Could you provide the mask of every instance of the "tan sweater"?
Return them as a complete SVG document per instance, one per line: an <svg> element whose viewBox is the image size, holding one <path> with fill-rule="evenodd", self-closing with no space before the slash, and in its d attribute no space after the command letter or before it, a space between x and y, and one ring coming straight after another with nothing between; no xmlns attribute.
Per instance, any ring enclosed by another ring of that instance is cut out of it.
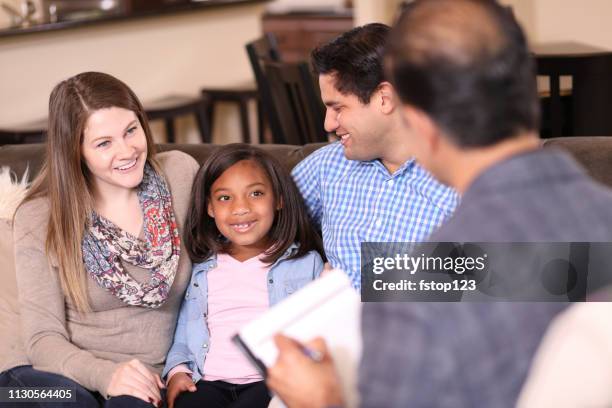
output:
<svg viewBox="0 0 612 408"><path fill-rule="evenodd" d="M158 309L129 306L88 278L88 289L92 313L80 314L68 303L62 292L56 267L50 266L44 251L48 214L48 203L46 199L37 199L23 205L16 214L14 229L16 268L24 343L30 361L36 369L57 373L69 377L88 389L97 391L105 396L113 372L120 362L136 358L156 372L160 372L171 344L180 303L191 273L191 263L184 247L182 246L177 274L166 302ZM172 151L157 155L170 189L176 218L181 234L187 210L191 187L198 165L192 157L182 152ZM149 271L125 264L126 270L139 282L148 281Z"/></svg>

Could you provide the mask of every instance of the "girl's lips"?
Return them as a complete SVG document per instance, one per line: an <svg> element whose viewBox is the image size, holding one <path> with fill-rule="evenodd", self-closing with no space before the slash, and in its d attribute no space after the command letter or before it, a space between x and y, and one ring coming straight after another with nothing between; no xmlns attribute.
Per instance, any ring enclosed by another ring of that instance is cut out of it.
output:
<svg viewBox="0 0 612 408"><path fill-rule="evenodd" d="M253 227L256 222L257 221L251 221L247 222L230 224L230 226L233 230L237 232L242 233L249 231Z"/></svg>

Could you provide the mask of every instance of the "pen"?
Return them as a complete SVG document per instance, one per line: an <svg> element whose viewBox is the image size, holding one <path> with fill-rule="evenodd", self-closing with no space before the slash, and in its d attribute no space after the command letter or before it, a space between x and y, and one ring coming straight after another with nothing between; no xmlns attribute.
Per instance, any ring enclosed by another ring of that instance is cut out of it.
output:
<svg viewBox="0 0 612 408"><path fill-rule="evenodd" d="M320 351L314 350L304 346L302 346L302 352L308 357L315 362L321 362L323 359L323 355Z"/></svg>

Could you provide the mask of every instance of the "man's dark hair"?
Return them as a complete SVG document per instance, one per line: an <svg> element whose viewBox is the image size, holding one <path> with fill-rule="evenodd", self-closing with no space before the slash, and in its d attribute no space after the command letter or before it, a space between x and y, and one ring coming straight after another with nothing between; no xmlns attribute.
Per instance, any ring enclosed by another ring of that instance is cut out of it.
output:
<svg viewBox="0 0 612 408"><path fill-rule="evenodd" d="M539 103L537 93L534 61L528 49L526 38L511 10L492 0L416 0L407 7L391 33L387 53L387 61L390 75L402 102L415 106L428 114L457 145L467 147L488 146L526 131L536 131L539 127Z"/></svg>
<svg viewBox="0 0 612 408"><path fill-rule="evenodd" d="M230 243L220 233L213 218L208 214L212 185L228 169L240 161L249 160L259 165L268 177L274 193L276 203L282 203L282 208L277 211L272 227L268 233L268 237L272 243L271 249L261 258L263 262L271 264L278 260L294 242L300 245L287 259L298 259L314 249L323 256L321 240L309 219L302 197L289 174L275 157L263 150L249 144L235 143L218 147L204 163L196 175L192 188L190 204L185 223L184 232L185 246L192 262L202 262L215 253L228 251Z"/></svg>
<svg viewBox="0 0 612 408"><path fill-rule="evenodd" d="M334 75L336 89L343 94L355 94L363 104L368 104L373 93L384 79L383 57L386 41L391 27L380 23L373 23L351 29L330 42L317 47L311 54L313 69L317 75L326 74Z"/></svg>

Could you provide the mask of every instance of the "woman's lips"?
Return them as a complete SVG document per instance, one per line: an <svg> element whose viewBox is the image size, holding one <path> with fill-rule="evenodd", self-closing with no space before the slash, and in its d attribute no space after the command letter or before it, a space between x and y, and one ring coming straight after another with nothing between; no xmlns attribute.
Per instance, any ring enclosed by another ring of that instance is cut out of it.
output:
<svg viewBox="0 0 612 408"><path fill-rule="evenodd" d="M135 159L130 162L125 164L125 165L117 167L115 169L121 172L127 172L131 170L136 166L138 159Z"/></svg>

